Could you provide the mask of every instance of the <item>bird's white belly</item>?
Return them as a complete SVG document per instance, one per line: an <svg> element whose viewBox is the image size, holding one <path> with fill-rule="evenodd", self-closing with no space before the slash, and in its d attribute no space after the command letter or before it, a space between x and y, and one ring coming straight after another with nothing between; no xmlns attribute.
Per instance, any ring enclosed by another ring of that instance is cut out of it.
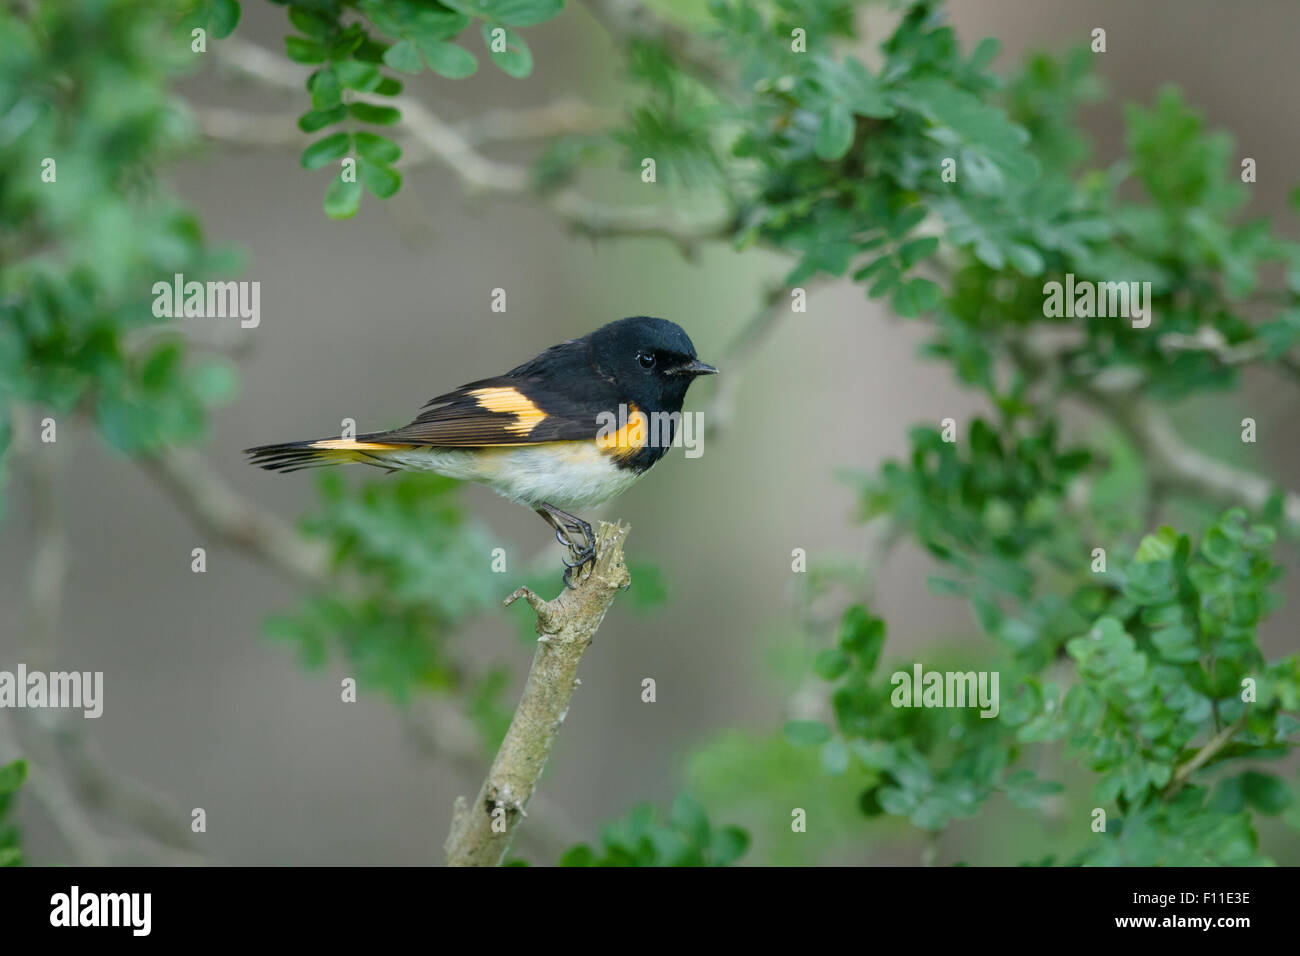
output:
<svg viewBox="0 0 1300 956"><path fill-rule="evenodd" d="M563 510L588 508L601 503L625 491L640 477L640 473L618 467L609 456L600 452L594 445L583 442L559 442L530 446L503 446L465 451L447 448L422 447L387 451L382 458L401 469L433 472L449 477L485 484L500 495L532 507L543 501Z"/></svg>

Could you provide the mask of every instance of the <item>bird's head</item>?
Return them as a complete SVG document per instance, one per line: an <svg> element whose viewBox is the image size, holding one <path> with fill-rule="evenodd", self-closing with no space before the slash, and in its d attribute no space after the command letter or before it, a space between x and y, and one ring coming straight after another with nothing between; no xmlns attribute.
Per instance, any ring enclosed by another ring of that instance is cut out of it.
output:
<svg viewBox="0 0 1300 956"><path fill-rule="evenodd" d="M622 395L644 411L680 411L688 386L697 376L715 374L718 370L698 359L694 345L683 329L674 322L658 318L638 316L611 322L591 334L592 356L598 372L613 381Z"/></svg>

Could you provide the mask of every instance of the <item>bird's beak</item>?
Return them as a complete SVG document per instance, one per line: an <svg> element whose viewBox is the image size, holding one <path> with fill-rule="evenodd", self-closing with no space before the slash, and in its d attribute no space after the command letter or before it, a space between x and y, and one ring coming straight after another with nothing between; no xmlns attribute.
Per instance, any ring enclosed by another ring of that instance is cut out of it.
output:
<svg viewBox="0 0 1300 956"><path fill-rule="evenodd" d="M675 374L684 374L693 376L717 374L719 369L702 362L697 359L692 359L691 361L673 370Z"/></svg>

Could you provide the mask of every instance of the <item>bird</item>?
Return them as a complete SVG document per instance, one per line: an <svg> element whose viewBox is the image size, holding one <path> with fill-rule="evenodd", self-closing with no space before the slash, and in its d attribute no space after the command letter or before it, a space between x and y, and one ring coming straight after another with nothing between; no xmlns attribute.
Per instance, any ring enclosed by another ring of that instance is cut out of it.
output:
<svg viewBox="0 0 1300 956"><path fill-rule="evenodd" d="M690 337L678 324L662 318L634 316L610 322L586 335L561 342L502 375L471 382L429 400L415 419L401 428L346 438L330 438L255 446L244 450L252 464L277 472L347 463L361 463L393 470L429 472L482 484L504 497L535 510L555 532L556 540L570 551L562 578L566 587L575 588L587 565L595 566L596 540L591 525L573 512L593 507L626 491L663 456L676 437L687 389L697 377L718 373L716 367L700 361Z"/></svg>

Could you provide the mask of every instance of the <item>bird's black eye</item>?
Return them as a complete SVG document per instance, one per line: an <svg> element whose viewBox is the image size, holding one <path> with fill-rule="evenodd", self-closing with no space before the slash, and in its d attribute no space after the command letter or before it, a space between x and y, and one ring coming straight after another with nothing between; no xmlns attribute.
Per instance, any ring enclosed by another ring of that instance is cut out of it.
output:
<svg viewBox="0 0 1300 956"><path fill-rule="evenodd" d="M637 355L637 360L641 367L645 369L650 369L654 367L656 359L653 353L645 352L639 352Z"/></svg>

